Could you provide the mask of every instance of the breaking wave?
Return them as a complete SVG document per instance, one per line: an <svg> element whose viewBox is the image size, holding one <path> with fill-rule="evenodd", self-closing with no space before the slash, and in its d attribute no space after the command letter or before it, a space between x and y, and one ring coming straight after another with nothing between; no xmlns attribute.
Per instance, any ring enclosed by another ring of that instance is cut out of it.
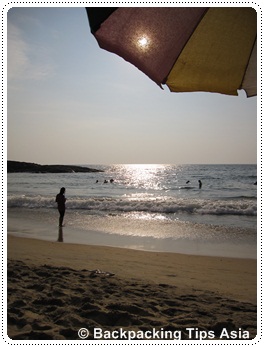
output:
<svg viewBox="0 0 264 347"><path fill-rule="evenodd" d="M151 198L138 198L124 197L120 198L106 197L96 197L82 198L72 197L67 199L67 209L78 210L96 211L104 213L142 212L168 214L183 214L216 215L253 216L257 216L257 203L255 198L250 198L246 197L238 199L213 200L199 199L188 199L167 197ZM7 208L30 208L34 209L49 208L56 208L54 198L39 196L12 195L8 197L7 204Z"/></svg>

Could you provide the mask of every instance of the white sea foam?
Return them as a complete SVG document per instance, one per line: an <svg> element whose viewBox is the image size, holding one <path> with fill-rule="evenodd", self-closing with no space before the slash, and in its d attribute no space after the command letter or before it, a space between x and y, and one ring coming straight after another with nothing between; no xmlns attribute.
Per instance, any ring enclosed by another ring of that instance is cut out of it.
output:
<svg viewBox="0 0 264 347"><path fill-rule="evenodd" d="M92 210L112 213L117 212L143 212L169 214L177 214L182 213L204 215L232 215L253 216L257 216L257 203L255 199L227 200L186 199L165 198L139 199L123 197L118 198L110 197L100 197L82 198L72 197L67 200L67 209L86 210ZM54 198L37 195L39 196L35 196L13 195L8 197L7 204L9 208L15 207L28 208L52 208L56 207Z"/></svg>

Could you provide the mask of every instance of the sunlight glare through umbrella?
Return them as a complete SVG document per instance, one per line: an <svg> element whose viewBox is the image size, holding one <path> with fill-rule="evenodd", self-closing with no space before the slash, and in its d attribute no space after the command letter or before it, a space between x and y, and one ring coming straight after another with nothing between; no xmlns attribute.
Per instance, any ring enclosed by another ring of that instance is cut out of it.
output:
<svg viewBox="0 0 264 347"><path fill-rule="evenodd" d="M150 42L149 38L145 35L141 36L138 40L137 43L140 49L144 50L148 49Z"/></svg>

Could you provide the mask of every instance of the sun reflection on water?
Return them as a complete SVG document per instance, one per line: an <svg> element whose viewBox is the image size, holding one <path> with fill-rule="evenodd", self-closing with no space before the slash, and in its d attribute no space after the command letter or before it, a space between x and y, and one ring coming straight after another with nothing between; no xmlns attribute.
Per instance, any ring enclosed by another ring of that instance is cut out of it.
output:
<svg viewBox="0 0 264 347"><path fill-rule="evenodd" d="M170 221L170 219L164 215L157 213L139 212L131 212L133 213L128 213L123 216L124 218L136 220L151 221Z"/></svg>
<svg viewBox="0 0 264 347"><path fill-rule="evenodd" d="M141 188L145 190L160 190L164 189L163 184L163 176L166 169L166 165L156 164L129 164L125 165L120 165L118 169L124 178L125 176L126 184L130 187Z"/></svg>

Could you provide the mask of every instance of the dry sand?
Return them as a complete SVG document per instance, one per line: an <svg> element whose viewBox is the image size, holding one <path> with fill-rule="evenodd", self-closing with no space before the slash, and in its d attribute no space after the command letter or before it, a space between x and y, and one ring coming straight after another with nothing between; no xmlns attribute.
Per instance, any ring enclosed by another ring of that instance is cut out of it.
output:
<svg viewBox="0 0 264 347"><path fill-rule="evenodd" d="M257 265L256 260L185 255L170 253L145 252L119 248L71 244L8 236L8 271L7 334L11 339L20 340L32 339L37 340L58 339L79 340L78 332L80 328L90 329L89 339L100 337L95 335L95 328L102 328L102 337L127 338L124 330L130 331L132 337L142 338L141 332L155 331L158 337L165 337L165 331L174 332L174 337L181 339L197 338L220 339L232 338L255 339L257 332Z"/></svg>

